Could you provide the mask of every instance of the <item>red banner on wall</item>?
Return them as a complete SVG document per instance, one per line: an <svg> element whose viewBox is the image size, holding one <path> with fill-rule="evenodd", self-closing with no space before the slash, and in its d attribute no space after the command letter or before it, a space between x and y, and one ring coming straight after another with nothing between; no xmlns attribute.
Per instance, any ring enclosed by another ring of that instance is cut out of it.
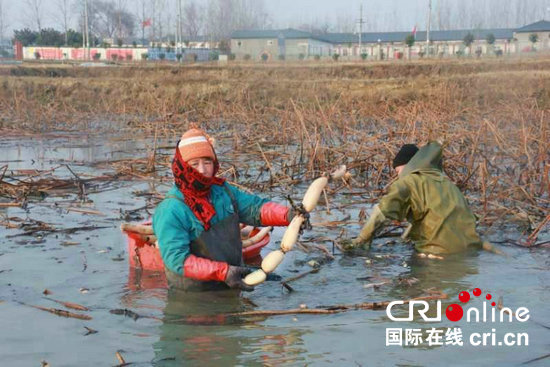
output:
<svg viewBox="0 0 550 367"><path fill-rule="evenodd" d="M107 60L114 60L115 58L118 60L127 60L129 56L130 60L134 52L130 49L107 49L107 53L106 54Z"/></svg>
<svg viewBox="0 0 550 367"><path fill-rule="evenodd" d="M50 47L38 47L36 48L35 49L35 53L39 53L40 57L39 56L40 59L53 60L59 60L63 58L62 50L58 48Z"/></svg>
<svg viewBox="0 0 550 367"><path fill-rule="evenodd" d="M86 58L86 49L82 48L78 48L76 49L72 49L71 52L71 59L76 60L85 60ZM90 49L90 60L95 60L95 54L100 54L105 51L100 50L96 49ZM97 57L101 59L101 56Z"/></svg>

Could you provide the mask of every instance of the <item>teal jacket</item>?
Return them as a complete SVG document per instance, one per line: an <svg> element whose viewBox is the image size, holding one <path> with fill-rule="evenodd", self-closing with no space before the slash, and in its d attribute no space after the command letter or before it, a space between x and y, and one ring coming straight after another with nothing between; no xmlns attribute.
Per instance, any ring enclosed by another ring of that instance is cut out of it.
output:
<svg viewBox="0 0 550 367"><path fill-rule="evenodd" d="M183 263L190 254L190 243L202 234L204 230L203 224L196 217L189 207L180 200L173 198L165 198L157 207L153 216L153 229L158 240L161 256L166 267L176 274L183 275ZM246 193L229 184L225 183L232 193L237 203L239 215L239 221L248 225L260 226L260 211L262 206L270 200ZM231 199L223 186L213 185L211 189L211 201L214 206L216 214L211 221L212 226L234 213ZM167 196L175 196L183 200L183 194L175 185L168 191Z"/></svg>

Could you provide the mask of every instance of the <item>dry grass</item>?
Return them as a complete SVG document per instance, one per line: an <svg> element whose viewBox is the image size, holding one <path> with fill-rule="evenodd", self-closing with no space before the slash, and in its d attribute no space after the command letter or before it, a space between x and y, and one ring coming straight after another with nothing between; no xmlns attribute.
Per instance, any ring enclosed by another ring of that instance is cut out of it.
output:
<svg viewBox="0 0 550 367"><path fill-rule="evenodd" d="M107 121L124 120L129 128L175 138L192 121L204 122L204 127L219 131L218 137L231 139L237 151L260 151L256 143L260 142L273 169L269 173L269 185L289 183L318 174L343 161L353 168L357 185L379 191L391 177L388 167L389 159L403 142L425 143L433 138L446 142L446 172L462 188L469 191L487 222L504 213L525 213L542 216L549 206L550 184L549 178L550 58L518 60L496 60L434 61L356 64L317 64L206 66L156 66L93 68L40 66L0 68L0 117L2 130L30 131L47 128L83 128L78 122L102 119ZM269 151L273 145L283 148Z"/></svg>

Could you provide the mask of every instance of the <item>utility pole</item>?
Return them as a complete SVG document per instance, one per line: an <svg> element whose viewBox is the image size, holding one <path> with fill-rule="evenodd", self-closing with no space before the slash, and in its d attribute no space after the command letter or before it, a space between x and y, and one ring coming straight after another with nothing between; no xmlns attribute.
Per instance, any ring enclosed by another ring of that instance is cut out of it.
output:
<svg viewBox="0 0 550 367"><path fill-rule="evenodd" d="M146 1L142 0L142 28L142 39L141 43L143 47L145 44L145 21L146 23L145 14L145 2Z"/></svg>
<svg viewBox="0 0 550 367"><path fill-rule="evenodd" d="M117 4L118 10L117 9L118 17L118 39L122 39L122 34L121 17L121 9L122 7L121 2L122 1L118 0L118 6ZM116 42L118 43L119 41L117 40Z"/></svg>
<svg viewBox="0 0 550 367"><path fill-rule="evenodd" d="M179 9L179 0L177 0L175 4L176 8L176 16L175 25L174 46L174 51L177 56L178 53L178 42L179 36L178 38L179 32L179 22L180 18Z"/></svg>
<svg viewBox="0 0 550 367"><path fill-rule="evenodd" d="M429 57L430 53L430 35L431 21L432 1L433 0L429 0L428 9L427 29L427 37L426 41L427 47L427 54Z"/></svg>
<svg viewBox="0 0 550 367"><path fill-rule="evenodd" d="M4 31L5 23L4 21L6 13L5 14L6 9L7 8L3 7L3 2L4 1L0 0L0 47L3 46L4 36Z"/></svg>
<svg viewBox="0 0 550 367"><path fill-rule="evenodd" d="M85 25L86 21L85 12L84 10L82 21L82 30L81 28L82 34L82 41L83 57L84 59L84 52L86 45L85 28L86 28Z"/></svg>
<svg viewBox="0 0 550 367"><path fill-rule="evenodd" d="M0 1L0 47L4 46L3 45L3 30L4 26L3 19L4 17L2 5L3 5L1 0Z"/></svg>
<svg viewBox="0 0 550 367"><path fill-rule="evenodd" d="M178 40L176 46L178 50L179 47L179 53L183 55L182 39L183 39L182 24L182 5L181 0L178 0L178 11L177 30ZM183 58L183 56L179 60L180 62Z"/></svg>
<svg viewBox="0 0 550 367"><path fill-rule="evenodd" d="M437 24L438 30L443 30L442 24L441 13L441 0L440 0L438 1L437 2L437 10L436 8L437 16Z"/></svg>
<svg viewBox="0 0 550 367"><path fill-rule="evenodd" d="M89 31L88 11L88 0L85 0L85 23L86 43L86 60L89 60L90 58L90 50Z"/></svg>
<svg viewBox="0 0 550 367"><path fill-rule="evenodd" d="M363 18L363 6L361 2L360 7L360 16L358 21L359 25L359 57L361 57L362 51L362 38L363 28L363 24L366 23Z"/></svg>

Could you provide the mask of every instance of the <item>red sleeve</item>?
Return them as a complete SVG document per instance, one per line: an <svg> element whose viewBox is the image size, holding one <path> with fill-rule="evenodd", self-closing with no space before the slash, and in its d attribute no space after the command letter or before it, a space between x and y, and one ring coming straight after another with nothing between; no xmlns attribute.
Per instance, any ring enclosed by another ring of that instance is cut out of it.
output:
<svg viewBox="0 0 550 367"><path fill-rule="evenodd" d="M268 202L261 207L260 214L260 218L262 225L267 226L288 226L289 224L288 217L289 207L272 202Z"/></svg>
<svg viewBox="0 0 550 367"><path fill-rule="evenodd" d="M225 281L229 267L228 263L215 261L199 257L193 255L189 255L184 262L183 267L183 273L185 277L205 281Z"/></svg>

